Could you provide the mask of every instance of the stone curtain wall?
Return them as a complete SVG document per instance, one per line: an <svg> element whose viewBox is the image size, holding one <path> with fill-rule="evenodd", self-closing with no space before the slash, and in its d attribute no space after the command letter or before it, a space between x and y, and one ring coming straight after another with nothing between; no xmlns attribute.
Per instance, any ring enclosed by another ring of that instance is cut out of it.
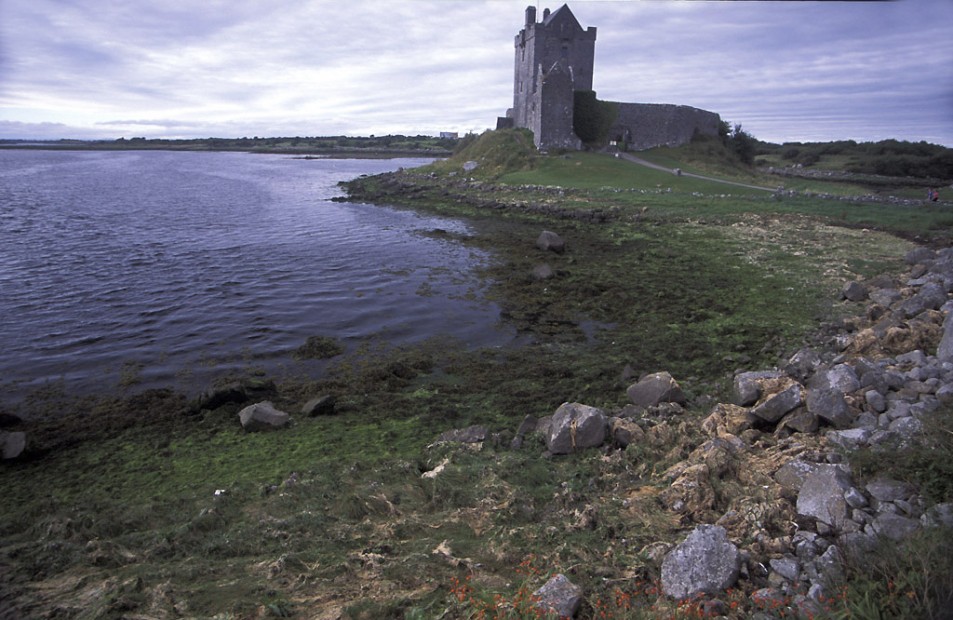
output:
<svg viewBox="0 0 953 620"><path fill-rule="evenodd" d="M718 114L689 106L666 104L619 103L617 117L608 134L609 141L625 142L632 150L642 150L660 146L678 146L690 142L696 130L699 134L717 136L721 125L721 120Z"/></svg>

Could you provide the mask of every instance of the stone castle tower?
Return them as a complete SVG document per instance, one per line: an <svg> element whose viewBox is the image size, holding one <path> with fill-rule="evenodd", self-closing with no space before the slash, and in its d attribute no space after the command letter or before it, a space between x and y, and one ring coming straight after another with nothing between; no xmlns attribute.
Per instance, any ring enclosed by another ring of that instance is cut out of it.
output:
<svg viewBox="0 0 953 620"><path fill-rule="evenodd" d="M505 118L498 119L498 128L517 127L531 129L536 147L541 150L557 149L578 150L582 148L581 140L573 133L573 114L575 91L592 91L596 27L583 28L566 4L553 12L544 8L541 22L537 22L537 9L531 5L526 9L524 26L515 39L514 100ZM722 123L718 114L685 106L653 104L617 103L616 121L609 132L609 139L632 148L643 149L661 145L677 145L689 142L696 133L716 135Z"/></svg>
<svg viewBox="0 0 953 620"><path fill-rule="evenodd" d="M574 90L592 90L596 28L583 29L567 6L564 5L553 13L544 9L542 22L536 23L536 7L526 8L525 26L515 38L515 59L514 104L511 117L515 126L528 128L533 131L537 147L541 149L556 148L578 149L582 144L572 131Z"/></svg>

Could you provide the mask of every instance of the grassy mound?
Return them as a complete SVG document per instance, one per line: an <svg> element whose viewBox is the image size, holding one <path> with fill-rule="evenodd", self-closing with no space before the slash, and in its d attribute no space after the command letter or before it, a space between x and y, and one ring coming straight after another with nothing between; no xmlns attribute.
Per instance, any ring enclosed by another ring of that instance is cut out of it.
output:
<svg viewBox="0 0 953 620"><path fill-rule="evenodd" d="M533 133L524 129L488 131L478 136L469 136L463 139L451 157L432 166L432 170L442 173L456 173L465 174L469 177L481 179L494 179L507 172L532 169L535 165L538 157L533 141Z"/></svg>

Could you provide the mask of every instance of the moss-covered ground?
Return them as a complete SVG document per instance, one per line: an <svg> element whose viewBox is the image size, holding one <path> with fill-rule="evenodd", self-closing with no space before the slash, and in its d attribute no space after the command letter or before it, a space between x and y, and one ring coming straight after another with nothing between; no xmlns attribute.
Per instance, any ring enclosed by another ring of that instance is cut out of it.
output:
<svg viewBox="0 0 953 620"><path fill-rule="evenodd" d="M496 132L453 158L422 169L357 180L348 187L355 197L468 218L473 233L457 240L492 252L484 275L504 321L521 332L523 345L506 349L468 350L458 343L436 339L408 349L374 345L333 357L326 375L281 380L271 400L294 415L313 395L335 395L337 414L313 418L296 415L295 426L279 432L247 434L238 425L236 403L197 413L184 396L159 389L134 396L78 400L51 392L22 405L32 439L32 458L0 467L0 618L171 618L176 617L453 618L452 579L471 575L484 591L513 592L519 566L529 555L552 570L558 566L596 597L622 580L652 579L652 566L639 551L650 542L677 538L680 525L658 502L655 474L685 455L698 438L698 419L724 392L733 371L773 366L846 313L858 311L836 300L846 280L899 270L911 238L943 239L952 221L943 206L910 208L883 203L791 198L648 170L606 155L577 153L539 158L519 132ZM640 373L671 371L691 397L689 412L663 444L548 459L534 436L517 452L508 446L524 415L548 416L565 400L617 410L626 404L625 389ZM432 444L441 431L484 423L493 434L480 451ZM563 254L534 247L541 230L556 231L567 243ZM648 155L678 163L678 151ZM543 262L553 276L533 276ZM747 169L737 180L757 180ZM441 474L422 477L443 463Z"/></svg>

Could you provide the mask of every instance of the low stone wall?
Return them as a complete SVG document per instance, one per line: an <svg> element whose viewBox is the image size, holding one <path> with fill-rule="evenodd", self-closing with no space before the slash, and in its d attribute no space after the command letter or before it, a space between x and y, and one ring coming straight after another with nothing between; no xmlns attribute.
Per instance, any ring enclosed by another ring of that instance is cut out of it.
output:
<svg viewBox="0 0 953 620"><path fill-rule="evenodd" d="M689 106L664 104L619 103L617 117L608 134L609 140L626 143L630 149L642 150L659 146L677 146L689 143L695 133L717 136L722 121L718 114Z"/></svg>

